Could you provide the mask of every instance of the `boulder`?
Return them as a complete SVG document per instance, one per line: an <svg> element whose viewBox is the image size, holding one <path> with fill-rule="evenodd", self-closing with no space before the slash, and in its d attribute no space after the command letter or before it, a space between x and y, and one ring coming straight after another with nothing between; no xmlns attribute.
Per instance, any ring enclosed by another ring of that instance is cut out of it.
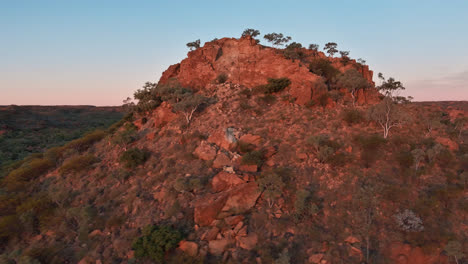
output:
<svg viewBox="0 0 468 264"><path fill-rule="evenodd" d="M200 145L194 150L193 154L203 160L212 160L216 157L216 153L217 153L216 149L207 142L206 141L202 141Z"/></svg>
<svg viewBox="0 0 468 264"><path fill-rule="evenodd" d="M194 242L182 240L182 241L179 242L179 249L180 249L188 255L191 256L196 256L198 253L198 244Z"/></svg>
<svg viewBox="0 0 468 264"><path fill-rule="evenodd" d="M216 157L217 158L213 161L213 165L211 165L215 168L223 168L224 166L228 166L232 165L231 159L224 153L220 151Z"/></svg>
<svg viewBox="0 0 468 264"><path fill-rule="evenodd" d="M258 170L258 166L256 165L241 165L239 169L242 171L249 172L257 172Z"/></svg>
<svg viewBox="0 0 468 264"><path fill-rule="evenodd" d="M259 136L257 135L248 134L241 136L239 140L245 143L253 145L257 147L262 143L262 138Z"/></svg>
<svg viewBox="0 0 468 264"><path fill-rule="evenodd" d="M229 216L244 213L254 206L257 200L260 195L260 191L257 184L254 182L250 182L237 185L225 191L214 194L205 195L194 201L194 221L201 226L207 226L217 219L222 219Z"/></svg>
<svg viewBox="0 0 468 264"><path fill-rule="evenodd" d="M229 239L225 238L224 239L214 240L209 241L208 248L209 246L209 252L214 255L217 256L221 256L227 247L231 242Z"/></svg>
<svg viewBox="0 0 468 264"><path fill-rule="evenodd" d="M212 133L208 138L208 142L215 144L220 147L226 150L233 150L237 143L236 137L234 136L235 132L233 128L227 128L221 131L218 130Z"/></svg>
<svg viewBox="0 0 468 264"><path fill-rule="evenodd" d="M224 220L226 223L227 224L231 226L233 228L240 222L244 219L244 216L242 215L236 215L234 216L226 217Z"/></svg>
<svg viewBox="0 0 468 264"><path fill-rule="evenodd" d="M244 237L240 236L237 237L238 244L239 246L240 247L247 250L252 250L256 245L258 241L258 235L254 233L251 233Z"/></svg>
<svg viewBox="0 0 468 264"><path fill-rule="evenodd" d="M308 258L310 264L311 263L315 263L313 264L318 263L316 264L320 263L324 256L324 254L320 253L318 254L314 254Z"/></svg>
<svg viewBox="0 0 468 264"><path fill-rule="evenodd" d="M345 243L346 242L350 244L359 243L360 241L359 239L353 236L349 236L345 239Z"/></svg>
<svg viewBox="0 0 468 264"><path fill-rule="evenodd" d="M237 176L239 175L237 175L223 171L214 176L211 182L212 190L215 192L219 192L224 191L232 187L246 182Z"/></svg>
<svg viewBox="0 0 468 264"><path fill-rule="evenodd" d="M172 111L172 107L167 102L163 102L162 104L153 111L152 115L154 122L154 126L158 128L162 127L173 120L177 118L177 114L176 114Z"/></svg>

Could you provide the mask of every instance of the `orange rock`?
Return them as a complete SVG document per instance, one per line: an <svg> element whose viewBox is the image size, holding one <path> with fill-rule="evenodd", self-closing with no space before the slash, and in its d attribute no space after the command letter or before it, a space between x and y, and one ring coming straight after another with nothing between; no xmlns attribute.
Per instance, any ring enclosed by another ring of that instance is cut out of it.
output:
<svg viewBox="0 0 468 264"><path fill-rule="evenodd" d="M224 166L228 166L232 165L231 159L224 153L223 152L219 152L214 161L212 166L215 168L223 168Z"/></svg>
<svg viewBox="0 0 468 264"><path fill-rule="evenodd" d="M271 48L263 47L255 43L251 37L245 37L240 39L229 38L225 38L215 41L205 43L204 47L197 49L188 53L188 57L179 64L174 65L164 72L159 82L161 84L165 83L171 78L176 77L182 85L198 89L202 89L215 79L220 73L225 73L228 77L228 81L231 80L236 83L252 88L267 83L267 78L278 78L287 77L292 81L288 91L292 97L296 98L296 103L303 104L307 103L318 92L313 90L315 83L322 78L308 71L308 68L301 66L299 62L286 59L282 54Z"/></svg>
<svg viewBox="0 0 468 264"><path fill-rule="evenodd" d="M216 156L216 149L207 142L206 141L202 141L200 145L197 147L193 153L195 155L201 159L204 160L213 160Z"/></svg>
<svg viewBox="0 0 468 264"><path fill-rule="evenodd" d="M319 262L323 259L324 255L325 254L318 253L320 254L315 254L309 257L308 261L310 262L308 263L321 263Z"/></svg>
<svg viewBox="0 0 468 264"><path fill-rule="evenodd" d="M228 150L232 150L236 146L237 140L233 136L231 133L229 128L222 131L216 131L209 136L207 140L209 141L207 142L213 143L224 149Z"/></svg>
<svg viewBox="0 0 468 264"><path fill-rule="evenodd" d="M234 227L245 218L244 217L243 215L236 215L234 216L226 217L224 220L226 223L227 224L231 226L232 227Z"/></svg>
<svg viewBox="0 0 468 264"><path fill-rule="evenodd" d="M224 239L214 240L209 241L208 248L209 246L209 252L214 255L217 256L221 256L227 247L231 242L229 239L225 238Z"/></svg>
<svg viewBox="0 0 468 264"><path fill-rule="evenodd" d="M258 235L254 233L251 233L247 236L243 236L245 237L238 236L237 239L239 247L240 247L247 250L252 250L256 245L258 241Z"/></svg>
<svg viewBox="0 0 468 264"><path fill-rule="evenodd" d="M198 244L194 242L182 240L182 241L179 242L179 249L180 249L190 256L196 256L198 253Z"/></svg>
<svg viewBox="0 0 468 264"><path fill-rule="evenodd" d="M346 242L350 244L359 243L360 241L359 239L353 236L349 236L345 239L345 243Z"/></svg>
<svg viewBox="0 0 468 264"><path fill-rule="evenodd" d="M168 123L177 118L177 114L176 114L172 111L172 107L166 102L164 102L152 112L152 116L154 121L154 127L155 127L159 128L164 126Z"/></svg>
<svg viewBox="0 0 468 264"><path fill-rule="evenodd" d="M257 165L241 165L240 168L241 171L250 172L257 172L258 168Z"/></svg>
<svg viewBox="0 0 468 264"><path fill-rule="evenodd" d="M262 138L259 136L257 135L248 134L241 136L239 140L245 143L255 145L256 147L260 146L261 142L262 142Z"/></svg>
<svg viewBox="0 0 468 264"><path fill-rule="evenodd" d="M237 185L229 190L214 194L210 194L200 197L198 200L194 201L194 221L201 226L207 226L217 219L221 219L236 214L241 214L247 211L254 206L260 194L259 186L254 182L250 182Z"/></svg>
<svg viewBox="0 0 468 264"><path fill-rule="evenodd" d="M233 186L240 185L238 184L246 183L241 179L237 176L239 175L229 173L224 171L221 172L214 176L211 182L213 192L217 192L224 191Z"/></svg>

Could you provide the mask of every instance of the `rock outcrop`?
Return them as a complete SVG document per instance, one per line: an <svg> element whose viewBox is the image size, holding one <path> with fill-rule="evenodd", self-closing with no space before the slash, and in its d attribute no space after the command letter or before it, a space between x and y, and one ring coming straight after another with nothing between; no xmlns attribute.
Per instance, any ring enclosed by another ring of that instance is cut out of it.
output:
<svg viewBox="0 0 468 264"><path fill-rule="evenodd" d="M221 74L225 74L230 82L242 85L251 88L268 83L267 78L277 78L288 77L291 81L289 92L297 104L305 104L324 93L319 84L321 77L310 72L306 65L301 64L299 60L294 61L286 58L280 50L260 45L251 37L247 36L239 39L231 38L225 38L205 43L203 47L188 53L188 57L177 64L170 66L162 75L158 83L163 84L172 78L176 78L184 86L191 87L198 90L203 89ZM368 81L372 83L372 73L367 66L361 66L359 70ZM350 64L342 66L337 58L329 58L335 67L342 72L350 68ZM303 53L317 57L326 57L320 52L313 52L304 48ZM365 98L364 94L357 98Z"/></svg>

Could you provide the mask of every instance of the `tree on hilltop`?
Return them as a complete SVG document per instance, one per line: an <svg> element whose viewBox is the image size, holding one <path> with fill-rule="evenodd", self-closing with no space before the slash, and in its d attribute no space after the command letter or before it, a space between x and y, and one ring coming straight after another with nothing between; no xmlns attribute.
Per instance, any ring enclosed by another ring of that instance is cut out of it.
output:
<svg viewBox="0 0 468 264"><path fill-rule="evenodd" d="M250 37L254 38L260 35L260 31L258 30L253 29L249 28L247 29L245 29L242 34L242 37L248 36L252 36Z"/></svg>
<svg viewBox="0 0 468 264"><path fill-rule="evenodd" d="M281 33L272 33L264 35L264 39L265 39L269 42L271 42L273 46L281 46L287 43L291 40L291 37L289 36L283 37L285 36Z"/></svg>
<svg viewBox="0 0 468 264"><path fill-rule="evenodd" d="M339 52L341 56L341 60L343 64L343 65L347 65L350 61L349 54L351 52L347 51L339 51Z"/></svg>
<svg viewBox="0 0 468 264"><path fill-rule="evenodd" d="M191 50L197 49L200 48L200 39L197 40L192 42L187 43L186 46Z"/></svg>
<svg viewBox="0 0 468 264"><path fill-rule="evenodd" d="M318 51L319 47L319 45L317 44L310 44L309 46L309 50Z"/></svg>
<svg viewBox="0 0 468 264"><path fill-rule="evenodd" d="M333 57L334 54L338 52L337 48L337 44L333 42L328 42L330 43L326 43L324 49L328 53L330 57Z"/></svg>

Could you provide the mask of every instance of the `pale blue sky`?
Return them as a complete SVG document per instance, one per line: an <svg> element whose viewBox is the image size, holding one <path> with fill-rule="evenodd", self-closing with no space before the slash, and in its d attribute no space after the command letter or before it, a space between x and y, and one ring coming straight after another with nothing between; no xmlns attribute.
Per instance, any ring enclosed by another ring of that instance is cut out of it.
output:
<svg viewBox="0 0 468 264"><path fill-rule="evenodd" d="M350 0L332 1L202 1L46 1L0 1L0 104L73 104L118 105L146 81L157 81L166 68L187 56L186 43L200 38L202 42L221 37L239 37L243 30L248 27L259 29L261 33L282 32L305 45L316 43L323 47L324 43L331 41L337 42L339 49L351 51L351 57L365 59L373 70L401 80L407 87L407 94L413 95L416 100L468 100L468 0L439 1L431 0L356 1Z"/></svg>

